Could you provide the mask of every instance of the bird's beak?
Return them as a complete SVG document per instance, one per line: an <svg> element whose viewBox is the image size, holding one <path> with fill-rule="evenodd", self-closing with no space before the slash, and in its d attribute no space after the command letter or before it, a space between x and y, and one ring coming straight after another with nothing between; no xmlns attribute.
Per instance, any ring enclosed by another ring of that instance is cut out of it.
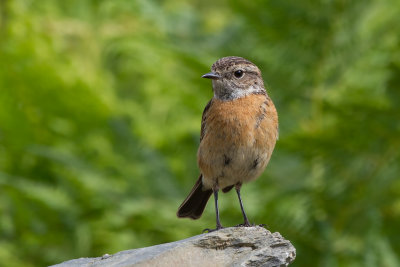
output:
<svg viewBox="0 0 400 267"><path fill-rule="evenodd" d="M219 79L222 77L216 73L212 72L205 74L201 77L203 78L214 79Z"/></svg>

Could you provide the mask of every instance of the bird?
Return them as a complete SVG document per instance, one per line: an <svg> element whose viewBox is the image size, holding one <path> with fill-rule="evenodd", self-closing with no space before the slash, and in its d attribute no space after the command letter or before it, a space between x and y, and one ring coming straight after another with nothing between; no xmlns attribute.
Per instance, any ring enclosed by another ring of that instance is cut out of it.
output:
<svg viewBox="0 0 400 267"><path fill-rule="evenodd" d="M226 193L235 188L244 220L243 224L237 225L248 227L253 226L249 221L244 209L240 191L243 184L254 180L262 174L270 159L278 137L278 115L275 107L265 88L260 69L253 63L245 58L234 56L219 58L211 67L211 72L204 74L202 78L212 79L213 96L204 109L202 116L200 138L200 142L197 153L197 163L200 171L200 175L188 196L178 208L177 217L182 218L200 219L209 199L213 193L216 213L216 229L204 229L210 232L224 228L220 220L218 197L219 190Z"/></svg>

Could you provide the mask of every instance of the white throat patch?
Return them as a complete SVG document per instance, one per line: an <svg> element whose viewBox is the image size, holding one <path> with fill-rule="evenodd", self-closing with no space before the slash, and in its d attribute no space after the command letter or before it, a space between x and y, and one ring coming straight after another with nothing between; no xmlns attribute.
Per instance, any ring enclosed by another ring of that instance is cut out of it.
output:
<svg viewBox="0 0 400 267"><path fill-rule="evenodd" d="M224 101L237 99L240 98L253 94L266 93L265 89L261 86L257 85L256 86L252 85L246 89L238 88L231 87L229 90L223 87L221 83L213 83L214 95L214 97L220 100L224 100Z"/></svg>

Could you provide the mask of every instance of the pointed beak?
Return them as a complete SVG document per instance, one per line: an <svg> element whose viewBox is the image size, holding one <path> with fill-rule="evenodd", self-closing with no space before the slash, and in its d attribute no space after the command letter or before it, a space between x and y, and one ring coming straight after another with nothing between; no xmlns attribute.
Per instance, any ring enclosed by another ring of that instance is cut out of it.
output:
<svg viewBox="0 0 400 267"><path fill-rule="evenodd" d="M203 78L214 79L219 79L222 77L220 76L216 73L212 72L209 73L205 74L201 77Z"/></svg>

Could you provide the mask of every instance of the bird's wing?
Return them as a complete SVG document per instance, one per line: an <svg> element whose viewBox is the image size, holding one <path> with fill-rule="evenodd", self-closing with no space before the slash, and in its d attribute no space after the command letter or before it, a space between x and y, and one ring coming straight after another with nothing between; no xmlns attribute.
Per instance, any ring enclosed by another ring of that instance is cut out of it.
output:
<svg viewBox="0 0 400 267"><path fill-rule="evenodd" d="M206 106L203 112L202 116L201 129L200 138L200 142L202 141L203 137L204 137L206 124L207 114L212 104L212 99L211 99Z"/></svg>

